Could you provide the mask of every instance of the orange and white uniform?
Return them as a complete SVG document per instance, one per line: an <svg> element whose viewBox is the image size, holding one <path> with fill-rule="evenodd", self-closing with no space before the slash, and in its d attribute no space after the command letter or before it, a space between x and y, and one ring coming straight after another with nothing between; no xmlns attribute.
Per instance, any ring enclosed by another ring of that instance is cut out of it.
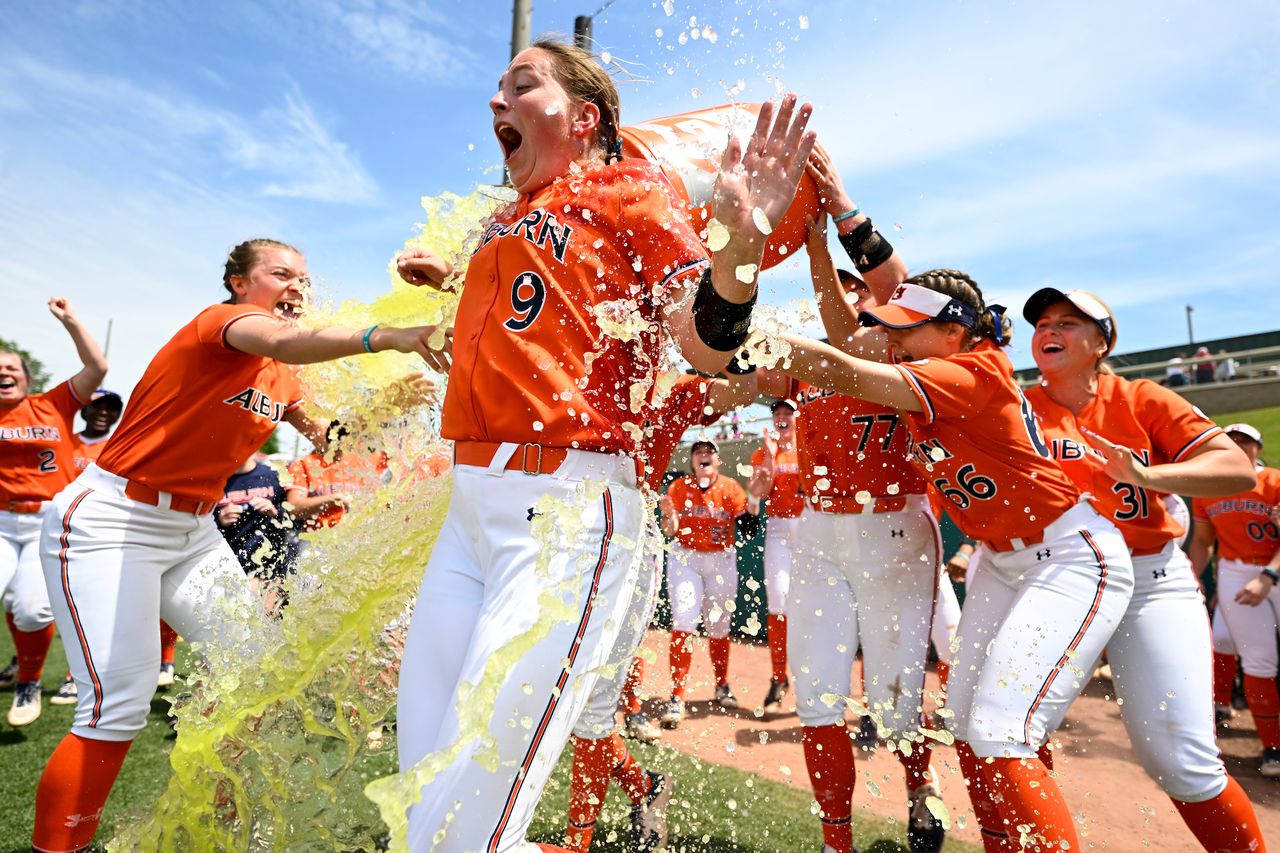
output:
<svg viewBox="0 0 1280 853"><path fill-rule="evenodd" d="M797 712L805 728L843 726L846 703L829 704L823 697L851 695L850 676L858 649L862 646L866 703L877 714L886 737L915 730L919 724L940 556L940 536L925 497L925 483L909 462L911 444L903 417L897 412L857 398L793 381L787 396L797 403L795 423L800 481L808 505L798 520L793 546L792 584L788 604L788 657L795 676Z"/></svg>
<svg viewBox="0 0 1280 853"><path fill-rule="evenodd" d="M414 723L401 727L398 739L401 766L407 768L459 736L459 715L488 717L498 762L475 762L478 742L465 744L409 811L410 846L426 849L440 830L442 849L505 849L523 843L535 803L611 649L636 587L646 518L634 458L660 368L662 310L675 283L700 276L709 259L673 190L657 168L641 161L587 165L505 206L487 224L469 264L454 329L453 366L443 408L441 434L456 443L451 503L421 588L402 664L399 717ZM459 684L479 681L490 655L546 618L537 603L550 588L563 589L579 618L557 617L508 670L492 704L473 709L457 708ZM554 506L574 514L573 526L542 521ZM509 728L505 721L528 717L533 726Z"/></svg>
<svg viewBox="0 0 1280 853"><path fill-rule="evenodd" d="M1122 714L1132 745L1146 771L1175 800L1200 803L1220 795L1229 780L1216 745L1212 699L1212 642L1202 594L1188 558L1178 544L1184 532L1161 495L1108 478L1084 433L1084 429L1131 450L1146 465L1179 462L1222 431L1217 425L1178 394L1148 380L1131 381L1109 374L1098 374L1095 397L1075 414L1052 400L1041 385L1025 391L1054 458L1082 492L1090 495L1093 506L1118 527L1132 553L1134 584L1133 598L1106 649Z"/></svg>
<svg viewBox="0 0 1280 853"><path fill-rule="evenodd" d="M804 507L805 500L800 483L798 454L796 450L778 448L773 461L773 478L769 494L764 498L768 518L765 533L764 561L765 589L768 614L785 617L790 586L793 547L799 517ZM765 462L765 448L756 448L751 458L752 467L760 467Z"/></svg>
<svg viewBox="0 0 1280 853"><path fill-rule="evenodd" d="M106 435L96 438L87 438L81 433L72 435L73 461L76 473L84 470L91 464L96 462L111 435Z"/></svg>
<svg viewBox="0 0 1280 853"><path fill-rule="evenodd" d="M49 500L75 477L73 458L74 418L85 402L79 399L71 383L67 380L45 393L29 395L12 408L0 408L0 593L18 631L33 632L44 629L53 619L39 559L39 541L43 512Z"/></svg>
<svg viewBox="0 0 1280 853"><path fill-rule="evenodd" d="M728 637L738 587L737 556L734 531L736 519L747 511L747 495L740 483L720 473L704 488L694 476L685 476L672 483L668 490L668 496L674 504L676 536L667 564L668 593L672 612L672 631L694 633L701 619L708 635L716 639Z"/></svg>
<svg viewBox="0 0 1280 853"><path fill-rule="evenodd" d="M327 463L322 453L317 452L297 460L288 467L293 486L306 490L308 497L336 494L370 497L390 478L386 453L343 452L340 458ZM345 513L344 506L336 503L327 506L307 523L307 529L331 527L340 522Z"/></svg>
<svg viewBox="0 0 1280 853"><path fill-rule="evenodd" d="M1280 666L1275 640L1280 621L1276 615L1280 610L1280 588L1273 587L1266 600L1257 606L1252 607L1236 603L1235 597L1247 583L1258 575L1260 567L1267 565L1280 547L1280 533L1274 513L1280 505L1280 470L1262 466L1256 470L1257 482L1251 491L1224 498L1193 498L1192 514L1195 524L1211 526L1216 539L1218 617L1225 621L1247 678L1274 679Z"/></svg>
<svg viewBox="0 0 1280 853"><path fill-rule="evenodd" d="M1015 382L1008 356L987 341L968 352L896 365L916 393L923 411L903 414L913 442L912 460L917 470L949 501L948 512L962 532L983 544L981 565L971 572L959 632L960 652L951 670L948 694L952 731L980 757L1031 757L1060 722L1083 684L1068 662L1096 660L1124 615L1133 591L1133 572L1127 546L1117 528L1082 499L1081 491L1054 461L1028 401Z"/></svg>
<svg viewBox="0 0 1280 853"><path fill-rule="evenodd" d="M211 657L252 655L250 616L233 626L224 614L237 605L250 615L258 610L236 559L210 515L229 475L262 444L289 410L301 403L295 370L274 360L233 350L224 339L228 327L247 316L273 316L255 305L217 304L202 311L157 353L131 395L122 420L97 459L53 499L42 533L41 560L78 694L72 734L95 740L128 741L145 726L160 660L157 615L186 638L210 644Z"/></svg>

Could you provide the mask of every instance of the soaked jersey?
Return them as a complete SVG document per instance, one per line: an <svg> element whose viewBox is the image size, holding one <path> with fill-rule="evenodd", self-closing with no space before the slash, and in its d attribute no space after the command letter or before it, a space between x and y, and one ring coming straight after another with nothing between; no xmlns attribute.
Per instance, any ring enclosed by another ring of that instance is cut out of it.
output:
<svg viewBox="0 0 1280 853"><path fill-rule="evenodd" d="M924 494L925 481L910 463L911 441L909 431L899 412L854 397L825 390L792 379L788 396L797 403L795 424L800 484L804 494L811 498L820 497L852 498L864 491L874 498L902 495Z"/></svg>
<svg viewBox="0 0 1280 853"><path fill-rule="evenodd" d="M1104 458L1092 448L1080 428L1086 429L1114 443L1130 448L1137 460L1148 466L1179 461L1222 431L1215 423L1181 396L1149 380L1129 381L1110 374L1099 374L1096 396L1076 415L1052 400L1041 385L1025 391L1053 455L1080 491L1089 493L1097 511L1117 524L1130 548L1143 553L1153 552L1184 533L1182 526L1168 511L1161 495L1128 483L1117 482L1106 475L1098 463Z"/></svg>
<svg viewBox="0 0 1280 853"><path fill-rule="evenodd" d="M1257 483L1251 491L1224 498L1193 498L1192 503L1192 515L1197 524L1210 524L1216 534L1218 557L1261 565L1269 561L1280 547L1280 532L1271 513L1280 503L1280 470L1264 467L1257 470Z"/></svg>
<svg viewBox="0 0 1280 853"><path fill-rule="evenodd" d="M88 467L91 463L96 462L110 436L109 434L101 437L86 439L82 433L72 435L73 461L77 472L82 471Z"/></svg>
<svg viewBox="0 0 1280 853"><path fill-rule="evenodd" d="M947 513L966 536L981 541L997 542L1010 539L1035 540L1046 526L1079 501L1080 491L1050 457L1050 450L1041 435L1030 405L1013 377L1012 366L1006 354L985 341L970 351L941 359L927 359L895 365L918 396L923 412L903 412L913 440L912 460L918 471L948 500Z"/></svg>
<svg viewBox="0 0 1280 853"><path fill-rule="evenodd" d="M784 518L792 518L800 515L804 507L804 494L801 488L799 460L797 450L784 450L779 448L774 456L773 477L771 488L766 500L768 514L773 517ZM751 459L752 467L762 466L765 459L765 450L762 446L754 452Z"/></svg>
<svg viewBox="0 0 1280 853"><path fill-rule="evenodd" d="M371 497L388 479L388 459L384 453L360 453L344 452L336 460L326 463L323 454L317 452L295 461L289 468L292 487L306 490L308 497L342 494ZM342 519L345 511L340 502L326 506L308 521L308 528L332 527Z"/></svg>
<svg viewBox="0 0 1280 853"><path fill-rule="evenodd" d="M247 316L275 317L258 306L243 304L218 304L205 309L183 328L156 354L130 397L121 421L99 457L98 465L110 473L141 482L154 489L213 503L222 497L225 481L263 444L286 414L301 404L299 380L294 366L232 349L225 340L225 331L235 322Z"/></svg>
<svg viewBox="0 0 1280 853"><path fill-rule="evenodd" d="M734 521L746 512L747 495L742 486L730 477L720 475L704 490L693 476L686 476L672 483L667 493L675 505L677 538L681 545L690 550L703 551L731 550L734 546Z"/></svg>
<svg viewBox="0 0 1280 853"><path fill-rule="evenodd" d="M674 282L701 274L708 257L680 202L658 168L644 161L631 160L577 170L530 195L525 195L495 215L470 262L455 324L452 369L443 409L441 435L447 439L498 442L532 442L551 447L634 452L658 371L660 311Z"/></svg>
<svg viewBox="0 0 1280 853"><path fill-rule="evenodd" d="M656 492L660 490L664 474L685 431L691 426L713 424L721 414L709 410L708 396L709 380L693 375L687 375L679 378L647 426L640 445L639 456L645 465L645 486Z"/></svg>
<svg viewBox="0 0 1280 853"><path fill-rule="evenodd" d="M7 510L7 503L44 501L53 497L74 479L77 473L73 460L74 452L72 443L75 416L86 403L78 398L70 381L65 381L47 392L28 396L11 408L0 408L0 510Z"/></svg>

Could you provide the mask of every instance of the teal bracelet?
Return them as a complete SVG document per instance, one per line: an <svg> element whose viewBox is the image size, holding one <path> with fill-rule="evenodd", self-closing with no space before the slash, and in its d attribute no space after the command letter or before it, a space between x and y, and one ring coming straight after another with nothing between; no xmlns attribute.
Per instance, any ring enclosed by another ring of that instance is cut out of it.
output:
<svg viewBox="0 0 1280 853"><path fill-rule="evenodd" d="M832 217L833 222L838 223L852 218L856 216L860 213L860 209L856 205L853 209Z"/></svg>
<svg viewBox="0 0 1280 853"><path fill-rule="evenodd" d="M371 346L371 334L378 328L380 324L374 324L365 331L362 340L363 348L366 353L375 353Z"/></svg>

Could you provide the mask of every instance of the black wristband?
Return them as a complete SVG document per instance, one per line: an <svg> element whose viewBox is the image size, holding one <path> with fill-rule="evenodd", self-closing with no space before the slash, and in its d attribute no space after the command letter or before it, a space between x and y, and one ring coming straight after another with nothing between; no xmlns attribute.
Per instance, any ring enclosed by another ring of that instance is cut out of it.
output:
<svg viewBox="0 0 1280 853"><path fill-rule="evenodd" d="M724 372L730 375L748 375L754 373L757 369L756 365L750 362L748 352L745 349L737 351L725 367Z"/></svg>
<svg viewBox="0 0 1280 853"><path fill-rule="evenodd" d="M877 268L891 257L894 250L891 244L876 231L869 217L848 234L841 234L838 239L859 272L864 274Z"/></svg>
<svg viewBox="0 0 1280 853"><path fill-rule="evenodd" d="M726 300L716 292L712 280L710 269L706 269L702 274L693 304L694 325L699 338L711 349L719 351L734 351L740 348L745 341L750 328L751 317L759 290L745 303L736 303Z"/></svg>
<svg viewBox="0 0 1280 853"><path fill-rule="evenodd" d="M1263 567L1259 572L1271 579L1274 585L1280 585L1280 572L1269 567Z"/></svg>

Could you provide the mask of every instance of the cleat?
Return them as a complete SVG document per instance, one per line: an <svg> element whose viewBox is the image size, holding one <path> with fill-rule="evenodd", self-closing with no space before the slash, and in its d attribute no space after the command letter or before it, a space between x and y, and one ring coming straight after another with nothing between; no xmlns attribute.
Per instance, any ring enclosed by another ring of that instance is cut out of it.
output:
<svg viewBox="0 0 1280 853"><path fill-rule="evenodd" d="M174 663L161 663L157 678L157 688L167 688L175 683Z"/></svg>
<svg viewBox="0 0 1280 853"><path fill-rule="evenodd" d="M942 848L946 833L941 823L928 809L926 801L928 797L942 798L940 790L935 781L920 786L911 792L907 833L909 850L913 853L938 853ZM931 766L930 773L936 777L936 773Z"/></svg>
<svg viewBox="0 0 1280 853"><path fill-rule="evenodd" d="M861 720L859 728L855 736L855 741L856 745L867 752L871 752L875 750L879 743L879 737L877 725L871 716L863 716Z"/></svg>
<svg viewBox="0 0 1280 853"><path fill-rule="evenodd" d="M674 781L668 777L651 771L646 771L650 784L650 789L640 802L633 804L631 814L631 830L633 850L647 853L665 849L668 835L667 810L674 791Z"/></svg>
<svg viewBox="0 0 1280 853"><path fill-rule="evenodd" d="M6 689L12 687L17 681L18 665L16 655L11 660L10 664L0 671L0 689Z"/></svg>
<svg viewBox="0 0 1280 853"><path fill-rule="evenodd" d="M732 692L728 684L721 684L716 687L715 692L715 702L722 708L728 710L739 709L739 702Z"/></svg>
<svg viewBox="0 0 1280 853"><path fill-rule="evenodd" d="M1260 773L1263 777L1273 779L1280 779L1280 748L1264 748L1262 759L1259 768Z"/></svg>
<svg viewBox="0 0 1280 853"><path fill-rule="evenodd" d="M661 730L651 722L647 718L643 713L639 712L626 715L624 733L629 738L648 744L652 744L658 741L662 735Z"/></svg>
<svg viewBox="0 0 1280 853"><path fill-rule="evenodd" d="M789 690L789 682L785 680L781 681L770 679L770 686L763 704L763 712L767 715L781 714L783 710L783 702Z"/></svg>
<svg viewBox="0 0 1280 853"><path fill-rule="evenodd" d="M1236 710L1229 705L1217 704L1215 707L1215 722L1218 727L1225 727L1236 715Z"/></svg>
<svg viewBox="0 0 1280 853"><path fill-rule="evenodd" d="M42 688L40 682L36 681L16 682L14 689L14 698L7 717L8 723L15 728L29 725L34 722L40 717L42 710Z"/></svg>
<svg viewBox="0 0 1280 853"><path fill-rule="evenodd" d="M57 691L50 698L49 702L53 705L73 705L77 704L78 698L78 690L74 680L69 674Z"/></svg>
<svg viewBox="0 0 1280 853"><path fill-rule="evenodd" d="M660 721L663 726L667 728L674 728L680 724L683 720L685 715L685 709L683 700L677 697L673 697L666 705Z"/></svg>

